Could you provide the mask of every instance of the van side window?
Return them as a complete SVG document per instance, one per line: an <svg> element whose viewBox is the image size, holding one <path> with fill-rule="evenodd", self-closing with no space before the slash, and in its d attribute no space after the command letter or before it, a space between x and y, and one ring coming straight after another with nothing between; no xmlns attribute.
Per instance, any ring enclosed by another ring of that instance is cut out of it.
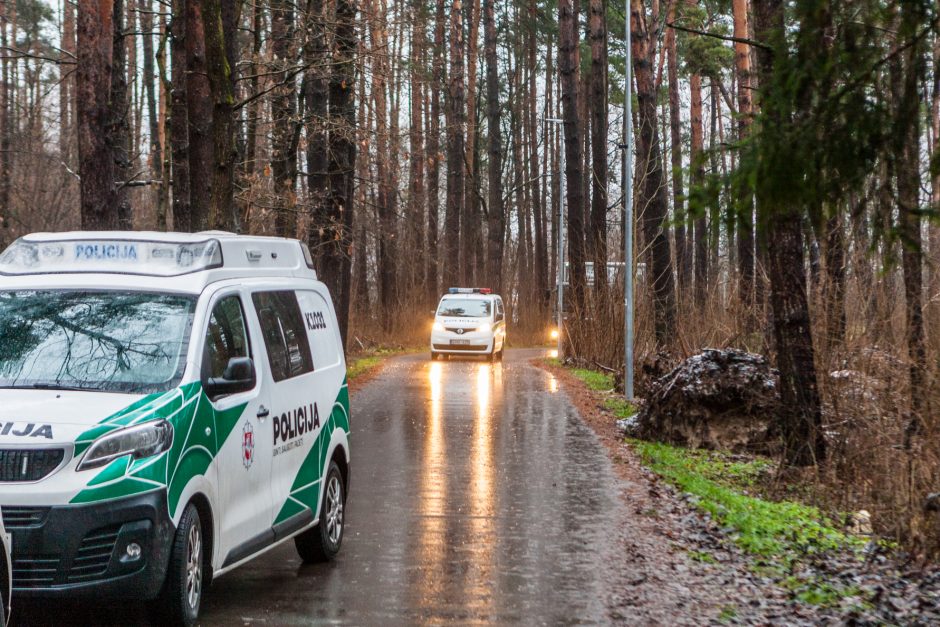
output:
<svg viewBox="0 0 940 627"><path fill-rule="evenodd" d="M504 319L504 314L503 305L501 299L496 299L496 311L495 320L500 321Z"/></svg>
<svg viewBox="0 0 940 627"><path fill-rule="evenodd" d="M238 296L227 296L217 303L211 313L206 334L203 368L203 378L221 378L230 359L237 357L250 357L250 352L247 332L241 303Z"/></svg>
<svg viewBox="0 0 940 627"><path fill-rule="evenodd" d="M279 381L301 375L313 371L313 361L301 311L295 293L288 291L255 292L251 295L259 320L274 381Z"/></svg>

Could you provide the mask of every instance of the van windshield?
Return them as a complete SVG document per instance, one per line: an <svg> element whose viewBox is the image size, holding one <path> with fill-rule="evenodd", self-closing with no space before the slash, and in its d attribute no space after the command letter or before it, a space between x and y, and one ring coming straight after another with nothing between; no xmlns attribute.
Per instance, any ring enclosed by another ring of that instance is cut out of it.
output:
<svg viewBox="0 0 940 627"><path fill-rule="evenodd" d="M196 301L195 297L145 292L47 290L43 291L0 291L0 388L75 389L110 392L147 393L166 391L177 386L183 375Z"/></svg>
<svg viewBox="0 0 940 627"><path fill-rule="evenodd" d="M491 301L482 299L458 299L454 298L448 299L446 298L441 301L437 314L438 316L451 317L489 317L491 314Z"/></svg>

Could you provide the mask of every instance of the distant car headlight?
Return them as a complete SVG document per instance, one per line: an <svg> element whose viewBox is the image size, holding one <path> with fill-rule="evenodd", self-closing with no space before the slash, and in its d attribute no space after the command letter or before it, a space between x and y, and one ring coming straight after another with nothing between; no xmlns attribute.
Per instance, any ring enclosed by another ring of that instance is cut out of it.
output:
<svg viewBox="0 0 940 627"><path fill-rule="evenodd" d="M118 430L101 437L92 444L77 467L78 471L104 466L116 459L130 455L135 459L141 459L161 453L169 449L173 439L173 428L166 420L158 420Z"/></svg>
<svg viewBox="0 0 940 627"><path fill-rule="evenodd" d="M489 323L484 323L476 329L479 332L488 333L492 331L492 325Z"/></svg>
<svg viewBox="0 0 940 627"><path fill-rule="evenodd" d="M439 332L443 332L445 331L445 327L439 322L434 322L432 326L433 331Z"/></svg>
<svg viewBox="0 0 940 627"><path fill-rule="evenodd" d="M559 332L557 328L552 328L550 332L550 338L554 340L559 338Z"/></svg>

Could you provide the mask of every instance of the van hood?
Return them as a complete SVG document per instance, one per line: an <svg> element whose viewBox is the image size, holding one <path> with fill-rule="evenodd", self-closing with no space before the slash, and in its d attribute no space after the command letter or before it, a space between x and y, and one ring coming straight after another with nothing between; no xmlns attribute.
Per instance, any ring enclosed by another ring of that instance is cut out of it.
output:
<svg viewBox="0 0 940 627"><path fill-rule="evenodd" d="M106 418L142 399L144 395L77 391L0 389L0 445L23 445L38 446L52 444L72 443L83 433Z"/></svg>

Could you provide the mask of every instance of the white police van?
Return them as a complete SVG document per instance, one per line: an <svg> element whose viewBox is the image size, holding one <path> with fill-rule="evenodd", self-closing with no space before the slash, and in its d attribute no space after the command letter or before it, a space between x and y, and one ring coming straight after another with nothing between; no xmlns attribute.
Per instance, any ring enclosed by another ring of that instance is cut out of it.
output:
<svg viewBox="0 0 940 627"><path fill-rule="evenodd" d="M436 311L431 334L431 359L455 354L464 355L485 355L492 361L502 359L506 338L505 312L502 299L488 288L464 288L452 287L442 297Z"/></svg>
<svg viewBox="0 0 940 627"><path fill-rule="evenodd" d="M215 578L291 537L303 561L330 560L341 547L349 472L349 406L344 355L330 294L313 271L309 250L299 241L213 232L194 234L80 232L30 235L15 241L0 257L0 507L12 544L13 593L17 596L67 596L85 594L154 599L174 623L191 624L197 616L204 588Z"/></svg>

